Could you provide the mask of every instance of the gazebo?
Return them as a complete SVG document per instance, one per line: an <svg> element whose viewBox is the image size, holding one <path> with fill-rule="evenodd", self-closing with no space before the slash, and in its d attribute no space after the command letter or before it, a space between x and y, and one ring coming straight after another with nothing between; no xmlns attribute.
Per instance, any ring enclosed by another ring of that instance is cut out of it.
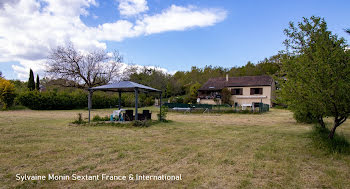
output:
<svg viewBox="0 0 350 189"><path fill-rule="evenodd" d="M121 93L124 92L134 92L135 94L135 120L138 120L138 96L139 92L145 92L143 93L154 92L158 92L160 96L160 104L159 102L160 108L160 117L161 115L161 109L162 91L157 89L152 88L144 85L129 81L120 81L120 82L94 87L88 89L89 92L88 97L89 121L90 124L90 112L92 105L92 96L93 92L98 90L103 91L119 92L119 109L121 109Z"/></svg>

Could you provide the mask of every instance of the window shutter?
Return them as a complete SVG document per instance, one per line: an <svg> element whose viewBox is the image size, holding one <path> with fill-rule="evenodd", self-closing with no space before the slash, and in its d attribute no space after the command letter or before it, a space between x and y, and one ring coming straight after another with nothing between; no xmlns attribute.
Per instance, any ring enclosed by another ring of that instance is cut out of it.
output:
<svg viewBox="0 0 350 189"><path fill-rule="evenodd" d="M254 95L254 89L252 88L250 88L250 95Z"/></svg>
<svg viewBox="0 0 350 189"><path fill-rule="evenodd" d="M243 95L243 88L240 89L240 94L238 95Z"/></svg>
<svg viewBox="0 0 350 189"><path fill-rule="evenodd" d="M263 88L260 88L259 90L259 94L263 94Z"/></svg>

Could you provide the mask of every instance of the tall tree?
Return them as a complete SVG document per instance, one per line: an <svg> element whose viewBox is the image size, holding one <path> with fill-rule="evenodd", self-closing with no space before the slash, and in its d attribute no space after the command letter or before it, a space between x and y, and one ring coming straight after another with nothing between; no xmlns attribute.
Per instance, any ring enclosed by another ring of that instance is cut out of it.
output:
<svg viewBox="0 0 350 189"><path fill-rule="evenodd" d="M285 76L285 80L281 82L281 97L289 106L294 111L305 110L318 119L322 125L324 116L330 116L334 118L333 125L328 138L333 138L337 127L344 123L350 114L350 108L349 104L350 100L350 69L350 52L346 51L347 45L344 39L332 34L327 28L326 22L322 19L318 17L312 17L309 19L305 18L296 26L291 22L289 28L284 31L288 39L284 42L286 46L288 55L282 64L282 72Z"/></svg>
<svg viewBox="0 0 350 189"><path fill-rule="evenodd" d="M31 90L35 90L35 88L34 75L32 69L30 69L29 77L28 82L28 89Z"/></svg>
<svg viewBox="0 0 350 189"><path fill-rule="evenodd" d="M123 58L117 51L110 53L100 50L89 52L82 52L75 49L73 45L71 44L65 47L60 46L52 50L48 58L47 62L49 66L47 72L55 79L61 79L67 81L63 86L69 87L84 88L88 88L108 83L110 81L115 80L119 80L121 76L120 69Z"/></svg>
<svg viewBox="0 0 350 189"><path fill-rule="evenodd" d="M40 90L40 85L39 76L37 73L36 82L35 89L38 90Z"/></svg>

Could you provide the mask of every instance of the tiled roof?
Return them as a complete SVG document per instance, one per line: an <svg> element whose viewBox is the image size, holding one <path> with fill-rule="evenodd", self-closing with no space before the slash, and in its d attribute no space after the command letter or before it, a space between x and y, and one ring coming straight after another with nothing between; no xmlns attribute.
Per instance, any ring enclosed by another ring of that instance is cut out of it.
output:
<svg viewBox="0 0 350 189"><path fill-rule="evenodd" d="M199 90L220 90L226 87L236 87L255 86L271 86L273 81L272 77L268 76L264 75L266 76L251 76L233 77L229 77L227 82L225 77L217 78L212 78L207 81Z"/></svg>

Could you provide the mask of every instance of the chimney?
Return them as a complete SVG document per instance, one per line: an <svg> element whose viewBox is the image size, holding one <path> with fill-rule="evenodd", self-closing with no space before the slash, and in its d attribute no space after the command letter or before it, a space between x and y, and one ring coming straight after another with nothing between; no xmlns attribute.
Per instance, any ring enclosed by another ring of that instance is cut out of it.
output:
<svg viewBox="0 0 350 189"><path fill-rule="evenodd" d="M227 83L229 79L228 78L228 74L226 74L226 81Z"/></svg>

